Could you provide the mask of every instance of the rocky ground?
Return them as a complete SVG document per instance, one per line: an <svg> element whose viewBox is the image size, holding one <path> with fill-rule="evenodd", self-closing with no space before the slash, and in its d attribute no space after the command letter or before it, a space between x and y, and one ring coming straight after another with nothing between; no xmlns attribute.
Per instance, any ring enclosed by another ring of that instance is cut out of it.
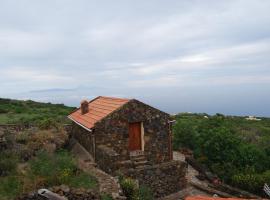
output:
<svg viewBox="0 0 270 200"><path fill-rule="evenodd" d="M77 159L78 163L78 167L82 170L90 173L97 178L99 186L99 192L103 194L107 194L111 195L114 199L126 199L120 195L122 194L121 188L117 180L113 177L101 170L97 168L94 162L92 156L78 143L76 142L72 145L71 150L73 154L74 154Z"/></svg>
<svg viewBox="0 0 270 200"><path fill-rule="evenodd" d="M188 165L187 174L186 172L187 187L184 189L178 192L167 196L160 199L161 200L181 200L186 198L184 197L191 196L199 195L208 196L213 196L213 194L209 194L209 193L201 189L199 189L200 187L205 188L209 187L208 186L208 181L202 181L197 178L197 177L199 174L200 173L196 170L190 165ZM173 154L173 158L174 160L178 160L184 162L185 162L185 155L180 152L176 151L174 151Z"/></svg>

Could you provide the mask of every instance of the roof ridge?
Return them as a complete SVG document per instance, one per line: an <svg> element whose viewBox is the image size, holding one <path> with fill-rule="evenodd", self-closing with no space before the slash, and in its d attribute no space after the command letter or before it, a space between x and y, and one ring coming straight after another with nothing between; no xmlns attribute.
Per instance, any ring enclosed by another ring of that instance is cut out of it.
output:
<svg viewBox="0 0 270 200"><path fill-rule="evenodd" d="M104 96L98 96L98 98L102 98L113 99L118 100L116 99L121 100L132 100L128 98L125 98L116 97Z"/></svg>

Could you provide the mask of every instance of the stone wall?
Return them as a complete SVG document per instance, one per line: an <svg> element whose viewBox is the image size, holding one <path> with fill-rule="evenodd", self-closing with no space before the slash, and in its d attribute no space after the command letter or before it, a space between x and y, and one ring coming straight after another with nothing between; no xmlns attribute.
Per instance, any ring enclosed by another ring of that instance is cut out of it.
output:
<svg viewBox="0 0 270 200"><path fill-rule="evenodd" d="M30 127L21 126L23 125L11 124L0 124L0 135L5 133L8 132L14 133L19 132L25 129L25 128L29 128Z"/></svg>
<svg viewBox="0 0 270 200"><path fill-rule="evenodd" d="M168 122L169 118L169 115L150 106L136 100L132 100L99 122L95 124L95 129L96 145L105 145L111 148L117 152L122 160L128 160L129 158L128 144L129 136L128 129L129 123L138 122L143 122L144 132L144 139L145 143L144 148L145 155L147 159L151 164L155 164L165 162L170 160L170 150L169 146L170 142L169 137L169 126Z"/></svg>
<svg viewBox="0 0 270 200"><path fill-rule="evenodd" d="M74 137L86 150L94 156L94 138L93 134L85 129L78 125L73 122L71 132L72 137Z"/></svg>
<svg viewBox="0 0 270 200"><path fill-rule="evenodd" d="M109 147L108 147L104 145L98 145L96 149L96 162L99 168L106 172L110 174L113 174L117 169L117 163L119 159L120 161L120 155L115 151Z"/></svg>
<svg viewBox="0 0 270 200"><path fill-rule="evenodd" d="M183 162L177 161L169 161L171 162L166 162L164 163L151 166L145 166L144 168L136 169L132 169L128 170L126 176L136 179L139 183L139 185L145 185L151 188L155 198L162 197L176 192L186 187L186 181L185 176L187 168L187 164Z"/></svg>

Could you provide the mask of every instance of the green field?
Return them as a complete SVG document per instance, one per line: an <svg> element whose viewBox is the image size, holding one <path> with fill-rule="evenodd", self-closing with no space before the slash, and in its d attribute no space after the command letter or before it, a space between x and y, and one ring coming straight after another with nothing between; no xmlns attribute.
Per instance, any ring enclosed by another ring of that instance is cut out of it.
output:
<svg viewBox="0 0 270 200"><path fill-rule="evenodd" d="M69 107L62 104L41 103L29 100L25 101L17 100L6 99L0 98L0 124L38 124L43 122L47 120L50 120L61 123L69 123L66 117L69 113L75 109L74 107Z"/></svg>

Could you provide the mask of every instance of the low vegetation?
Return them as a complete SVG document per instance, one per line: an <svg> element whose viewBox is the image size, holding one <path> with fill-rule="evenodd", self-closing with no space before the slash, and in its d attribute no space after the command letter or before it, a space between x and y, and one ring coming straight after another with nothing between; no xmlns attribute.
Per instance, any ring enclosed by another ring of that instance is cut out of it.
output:
<svg viewBox="0 0 270 200"><path fill-rule="evenodd" d="M65 146L68 138L67 133L60 127L43 130L36 128L27 129L18 133L7 132L0 136L1 141L6 141L0 154L0 199L6 200L13 199L17 196L27 192L35 191L40 188L60 185L64 184L72 188L84 188L88 189L96 187L97 183L96 179L92 176L79 170L72 155L66 150L61 149Z"/></svg>
<svg viewBox="0 0 270 200"><path fill-rule="evenodd" d="M124 194L127 198L127 200L153 200L154 198L151 190L146 186L142 185L138 186L138 185L134 179L129 178L125 178L120 176L119 182L123 191Z"/></svg>
<svg viewBox="0 0 270 200"><path fill-rule="evenodd" d="M90 175L80 171L76 167L75 162L72 156L68 152L63 150L60 150L53 154L43 151L38 152L37 156L33 157L29 162L23 164L23 169L20 169L18 165L17 171L11 171L8 175L0 177L0 199L12 199L20 194L29 192L34 191L40 188L47 187L64 184L74 188L84 188L88 189L96 186L96 182L95 178Z"/></svg>
<svg viewBox="0 0 270 200"><path fill-rule="evenodd" d="M72 107L68 107L62 104L41 103L29 100L25 101L17 100L6 99L0 98L0 124L12 124L35 125L40 125L41 127L46 128L46 124L52 124L52 122L57 123L69 123L69 120L65 117L76 108Z"/></svg>
<svg viewBox="0 0 270 200"><path fill-rule="evenodd" d="M264 118L260 121L249 121L242 117L236 117L224 116L220 114L213 116L209 116L205 114L185 114L176 115L176 123L174 126L174 137L173 142L174 148L178 150L180 149L187 148L193 150L195 158L201 163L205 165L213 172L225 181L225 182L257 194L262 194L262 190L264 183L270 184L270 119Z"/></svg>

